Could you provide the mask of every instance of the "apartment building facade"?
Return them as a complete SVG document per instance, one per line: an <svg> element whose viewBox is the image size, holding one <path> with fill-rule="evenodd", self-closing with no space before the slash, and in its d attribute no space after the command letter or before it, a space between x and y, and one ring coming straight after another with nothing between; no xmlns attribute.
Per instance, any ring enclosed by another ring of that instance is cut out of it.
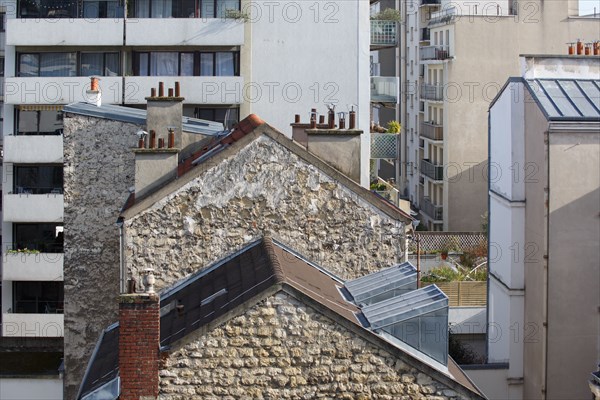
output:
<svg viewBox="0 0 600 400"><path fill-rule="evenodd" d="M587 41L598 40L598 19L578 17L578 4L577 0L559 1L532 0L527 2L493 1L470 2L439 0L422 0L404 3L405 60L402 77L403 104L401 114L404 136L402 184L413 205L419 208L422 222L429 230L460 231L477 231L481 229L482 215L487 211L486 188L488 175L497 172L487 170L487 109L508 76L519 74L518 55L524 53L562 53L568 43L584 37Z"/></svg>
<svg viewBox="0 0 600 400"><path fill-rule="evenodd" d="M600 269L596 261L600 239L599 209L600 201L600 61L598 56L554 56L535 55L522 57L523 71L521 77L510 78L490 107L490 165L512 173L490 178L489 187L490 224L489 229L490 254L488 358L489 363L506 363L506 369L491 379L476 382L484 391L491 381L504 387L489 398L532 399L581 399L591 397L588 382L591 372L596 370L600 355L598 344L600 320L598 309ZM526 167L524 175L515 166Z"/></svg>
<svg viewBox="0 0 600 400"><path fill-rule="evenodd" d="M170 88L179 80L185 100L183 116L221 122L228 128L250 113L260 114L281 131L291 136L290 122L298 111L317 107L320 113L326 113L326 104L335 103L339 112L356 111L356 126L366 132L361 138L361 184L368 185L369 149L369 6L361 1L316 4L290 1L218 0L153 1L147 0L58 0L6 0L1 3L6 15L6 42L3 73L6 77L1 124L4 132L2 247L2 335L14 337L30 336L61 338L64 334L64 252L63 240L69 229L64 220L63 168L73 168L63 162L62 110L66 104L89 100L90 76L100 77L101 99L103 103L143 108L152 88L160 81Z"/></svg>

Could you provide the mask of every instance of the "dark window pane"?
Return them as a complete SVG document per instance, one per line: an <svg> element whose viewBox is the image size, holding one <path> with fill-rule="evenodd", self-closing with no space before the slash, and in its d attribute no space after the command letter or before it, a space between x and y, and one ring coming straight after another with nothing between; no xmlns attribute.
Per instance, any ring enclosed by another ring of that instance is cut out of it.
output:
<svg viewBox="0 0 600 400"><path fill-rule="evenodd" d="M172 13L173 6L172 5L172 0L152 0L151 13L152 11L152 18L169 18L173 16ZM179 0L173 0L176 1L181 1Z"/></svg>
<svg viewBox="0 0 600 400"><path fill-rule="evenodd" d="M62 225L56 224L51 224L37 223L35 224L14 224L14 239L13 250L26 249L33 250L37 250L43 253L63 253L63 229Z"/></svg>
<svg viewBox="0 0 600 400"><path fill-rule="evenodd" d="M234 76L235 72L234 53L228 52L219 52L215 53L216 57L216 67L215 76Z"/></svg>
<svg viewBox="0 0 600 400"><path fill-rule="evenodd" d="M61 194L63 189L63 165L57 165L45 166L43 165L37 165L33 166L14 166L14 185L13 192L17 194L49 194L47 193Z"/></svg>
<svg viewBox="0 0 600 400"><path fill-rule="evenodd" d="M118 76L120 73L120 62L118 53L105 53L105 63L104 67L103 76Z"/></svg>
<svg viewBox="0 0 600 400"><path fill-rule="evenodd" d="M18 121L17 134L24 135L52 135L61 134L63 126L62 113L57 111L18 111Z"/></svg>
<svg viewBox="0 0 600 400"><path fill-rule="evenodd" d="M76 53L40 53L40 72L39 76L46 77L63 77L76 76Z"/></svg>
<svg viewBox="0 0 600 400"><path fill-rule="evenodd" d="M81 73L83 76L96 75L102 75L104 61L104 57L103 53L81 53Z"/></svg>
<svg viewBox="0 0 600 400"><path fill-rule="evenodd" d="M227 13L227 10L235 10L239 11L239 0L217 0L217 12L216 17L218 18L222 18L226 17Z"/></svg>
<svg viewBox="0 0 600 400"><path fill-rule="evenodd" d="M214 69L213 60L214 54L212 53L201 53L200 56L200 75L203 76L213 76L214 72L213 73Z"/></svg>
<svg viewBox="0 0 600 400"><path fill-rule="evenodd" d="M178 76L178 52L152 52L151 55L150 76Z"/></svg>
<svg viewBox="0 0 600 400"><path fill-rule="evenodd" d="M148 63L149 65L149 53L140 53L139 56L139 76L149 76Z"/></svg>
<svg viewBox="0 0 600 400"><path fill-rule="evenodd" d="M181 65L180 76L193 76L194 74L194 54L192 53L182 53L181 56Z"/></svg>
<svg viewBox="0 0 600 400"><path fill-rule="evenodd" d="M26 77L37 77L39 74L39 56L36 54L20 54L19 71L19 76Z"/></svg>
<svg viewBox="0 0 600 400"><path fill-rule="evenodd" d="M14 313L62 313L63 309L64 293L63 282L29 281L25 282L15 281L13 285Z"/></svg>
<svg viewBox="0 0 600 400"><path fill-rule="evenodd" d="M150 0L136 0L135 3L135 17L138 18L149 18L150 16Z"/></svg>

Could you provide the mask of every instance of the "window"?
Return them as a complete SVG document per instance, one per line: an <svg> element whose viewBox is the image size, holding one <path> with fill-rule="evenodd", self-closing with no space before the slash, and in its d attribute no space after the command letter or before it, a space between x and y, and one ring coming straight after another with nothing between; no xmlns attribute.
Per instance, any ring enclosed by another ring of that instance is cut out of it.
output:
<svg viewBox="0 0 600 400"><path fill-rule="evenodd" d="M13 223L14 236L13 250L25 249L38 250L42 253L63 253L63 228L62 224L39 223Z"/></svg>
<svg viewBox="0 0 600 400"><path fill-rule="evenodd" d="M0 32L5 32L6 20L6 13L4 12L0 12Z"/></svg>
<svg viewBox="0 0 600 400"><path fill-rule="evenodd" d="M57 111L17 110L17 135L58 135L62 134L63 124L63 117L62 112Z"/></svg>
<svg viewBox="0 0 600 400"><path fill-rule="evenodd" d="M239 54L236 52L164 52L143 52L138 53L134 53L134 74L137 76L239 76Z"/></svg>
<svg viewBox="0 0 600 400"><path fill-rule="evenodd" d="M80 76L87 76L95 75L99 76L117 76L120 74L119 61L119 53L81 53L80 62Z"/></svg>
<svg viewBox="0 0 600 400"><path fill-rule="evenodd" d="M19 58L18 75L22 77L59 77L82 76L96 75L105 76L116 76L120 75L120 60L119 53L115 52L111 53L81 53L71 52L65 53L20 53Z"/></svg>
<svg viewBox="0 0 600 400"><path fill-rule="evenodd" d="M211 108L188 106L184 106L183 114L186 116L211 121L220 122L230 128L239 122L239 107L233 107L229 108L227 107Z"/></svg>
<svg viewBox="0 0 600 400"><path fill-rule="evenodd" d="M63 190L63 165L15 165L13 175L14 184L13 193L20 194L62 194Z"/></svg>
<svg viewBox="0 0 600 400"><path fill-rule="evenodd" d="M24 77L65 77L76 76L77 59L75 51L70 53L28 53L19 55L19 76Z"/></svg>
<svg viewBox="0 0 600 400"><path fill-rule="evenodd" d="M29 281L15 281L13 284L13 309L15 313L63 313L64 291L63 282Z"/></svg>
<svg viewBox="0 0 600 400"><path fill-rule="evenodd" d="M128 14L137 18L192 18L196 17L209 18L221 18L226 16L227 10L240 10L240 0L136 0L129 3L130 6Z"/></svg>
<svg viewBox="0 0 600 400"><path fill-rule="evenodd" d="M18 14L20 18L73 18L77 17L77 1L69 0L39 0L35 1L29 0L19 0Z"/></svg>
<svg viewBox="0 0 600 400"><path fill-rule="evenodd" d="M120 1L118 0L83 0L83 18L123 18L123 7L119 5Z"/></svg>

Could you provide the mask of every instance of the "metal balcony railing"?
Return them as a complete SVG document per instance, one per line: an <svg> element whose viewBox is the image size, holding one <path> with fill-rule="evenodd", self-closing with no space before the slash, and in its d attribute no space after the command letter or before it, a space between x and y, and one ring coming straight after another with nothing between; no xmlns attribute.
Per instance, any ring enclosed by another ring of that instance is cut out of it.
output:
<svg viewBox="0 0 600 400"><path fill-rule="evenodd" d="M433 180L438 181L443 181L443 165L436 165L432 163L427 159L423 159L421 162L421 173L426 176Z"/></svg>
<svg viewBox="0 0 600 400"><path fill-rule="evenodd" d="M443 126L437 124L426 122L421 123L420 131L420 135L431 140L439 140L437 141L443 140Z"/></svg>
<svg viewBox="0 0 600 400"><path fill-rule="evenodd" d="M434 205L431 201L428 196L423 196L420 201L420 210L435 221L439 221L443 220L443 206Z"/></svg>
<svg viewBox="0 0 600 400"><path fill-rule="evenodd" d="M392 47L398 45L398 31L397 27L398 25L396 21L382 20L371 20L370 42L372 48Z"/></svg>
<svg viewBox="0 0 600 400"><path fill-rule="evenodd" d="M421 98L423 99L437 101L443 101L443 85L423 84L421 86Z"/></svg>
<svg viewBox="0 0 600 400"><path fill-rule="evenodd" d="M420 48L420 61L431 60L445 60L450 58L448 46L425 46Z"/></svg>

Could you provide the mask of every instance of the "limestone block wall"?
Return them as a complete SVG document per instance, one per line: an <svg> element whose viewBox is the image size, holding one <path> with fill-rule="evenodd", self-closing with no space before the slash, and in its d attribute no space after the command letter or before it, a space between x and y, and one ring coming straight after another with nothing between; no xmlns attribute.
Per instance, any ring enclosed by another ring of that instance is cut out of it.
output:
<svg viewBox="0 0 600 400"><path fill-rule="evenodd" d="M158 289L163 288L208 265L264 234L269 234L330 271L344 278L354 278L390 265L401 260L403 255L404 224L392 218L271 138L263 135L249 144L236 154L218 163L208 161L199 167L203 173L173 193L125 222L127 266L139 283L139 271L151 265L156 271Z"/></svg>
<svg viewBox="0 0 600 400"><path fill-rule="evenodd" d="M164 357L160 377L160 400L177 400L230 398L275 399L307 399L318 398L345 399L442 400L469 398L467 390L459 393L395 357L385 350L370 343L294 297L281 291L220 326L200 336L182 339L183 345Z"/></svg>
<svg viewBox="0 0 600 400"><path fill-rule="evenodd" d="M91 354L101 331L118 318L119 272L119 231L116 224L121 209L129 194L128 188L134 185L134 157L131 147L135 146L137 139L136 132L140 128L136 125L70 114L64 120L64 226L65 344L65 399L74 399Z"/></svg>

